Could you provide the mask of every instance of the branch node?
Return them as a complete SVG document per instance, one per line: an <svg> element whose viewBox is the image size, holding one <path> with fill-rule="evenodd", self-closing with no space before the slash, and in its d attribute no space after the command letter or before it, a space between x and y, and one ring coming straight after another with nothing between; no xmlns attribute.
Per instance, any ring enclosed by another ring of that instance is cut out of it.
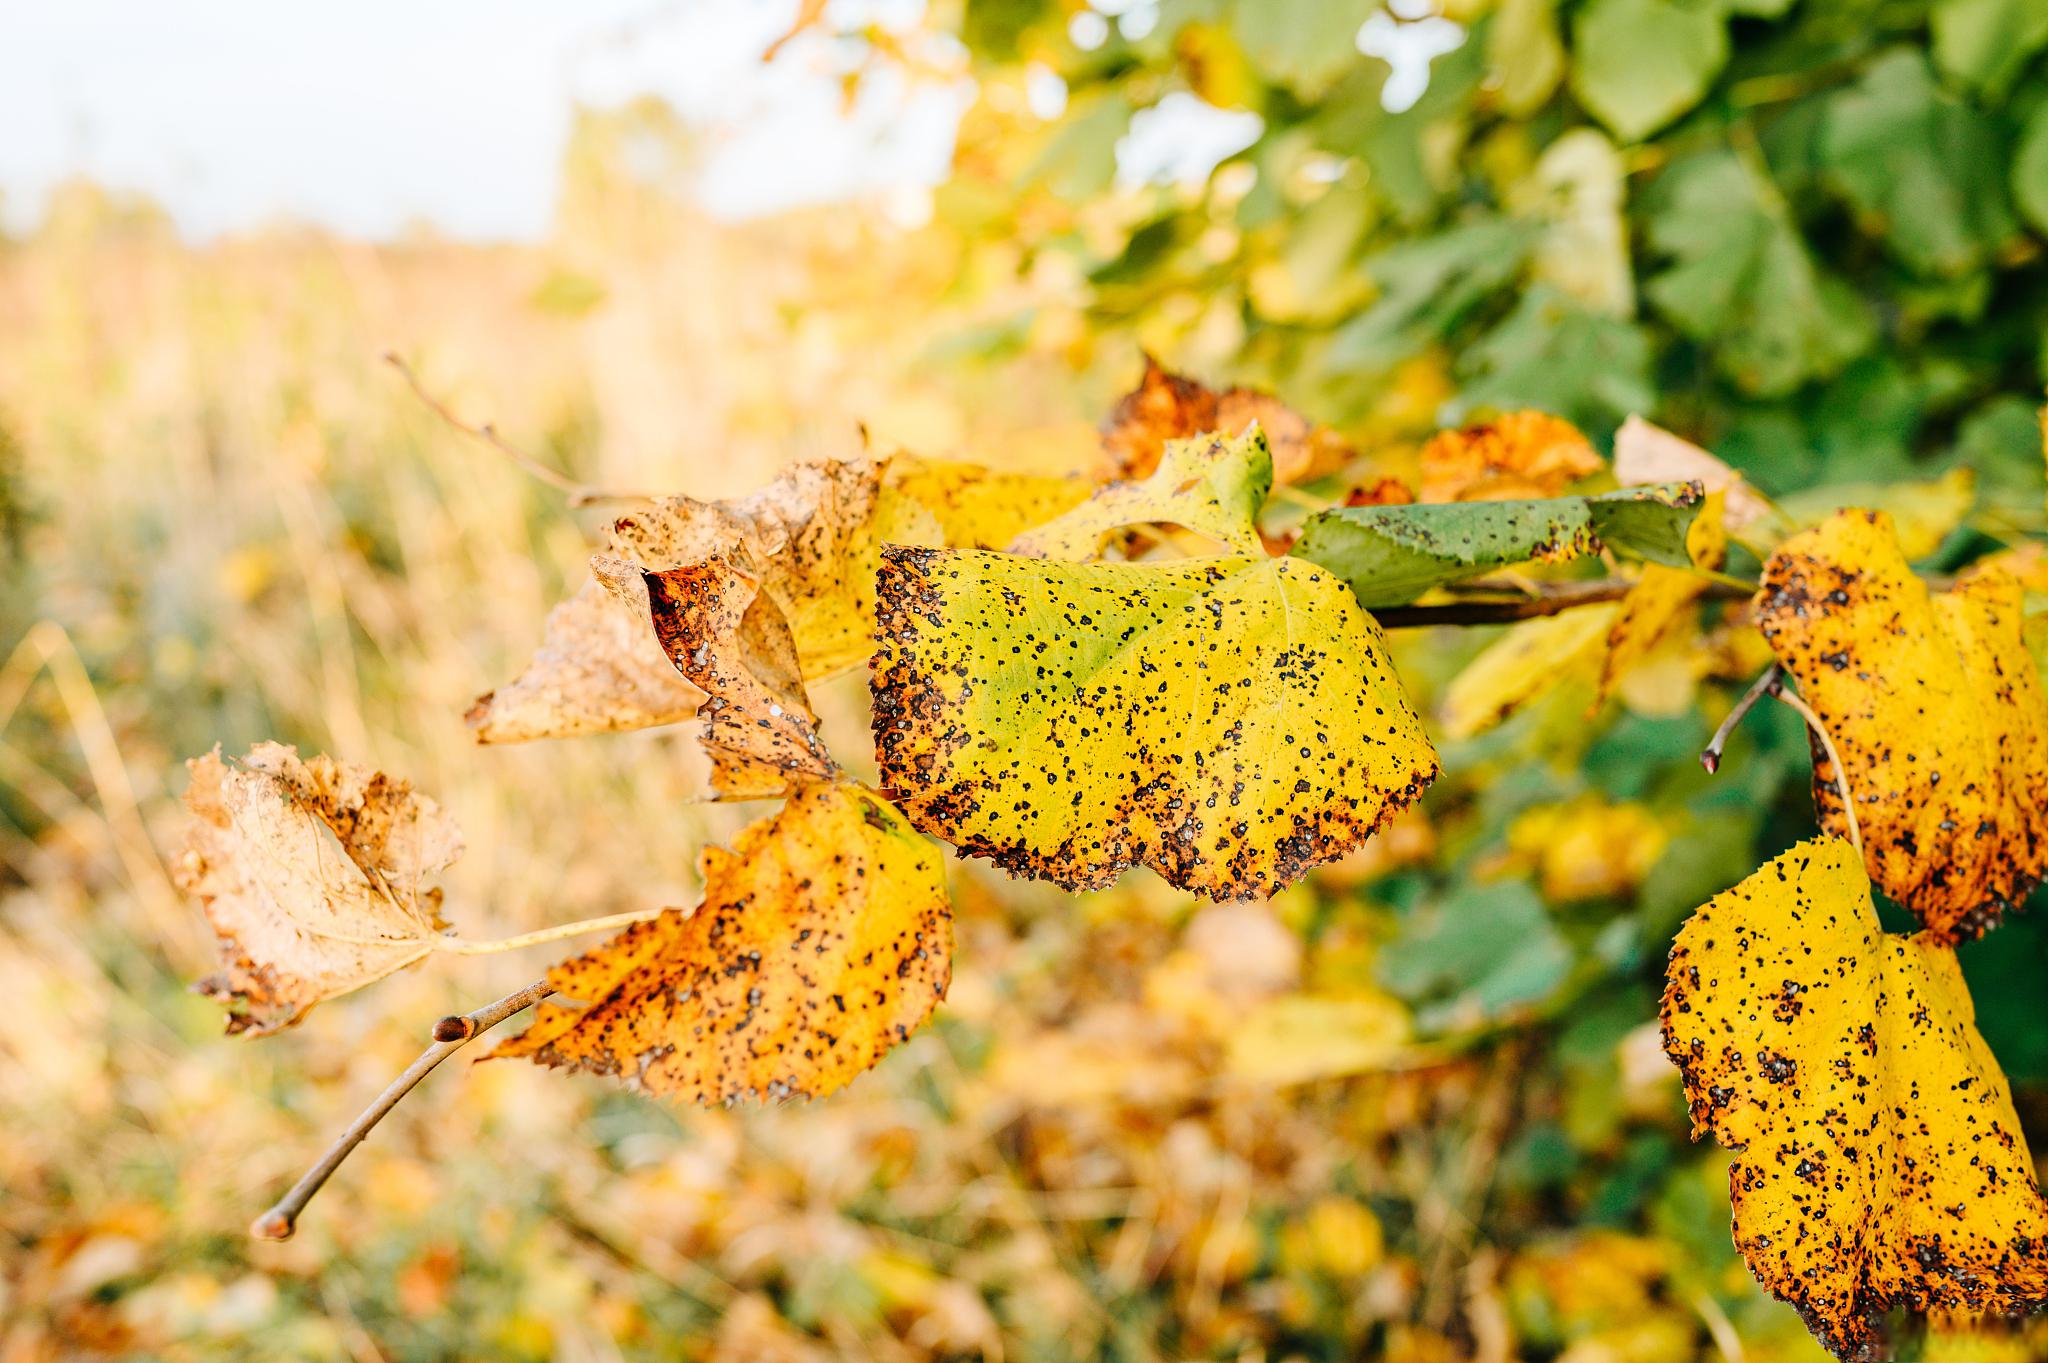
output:
<svg viewBox="0 0 2048 1363"><path fill-rule="evenodd" d="M467 1040L475 1034L475 1024L464 1015L451 1015L438 1020L432 1029L432 1037L434 1041L443 1043Z"/></svg>

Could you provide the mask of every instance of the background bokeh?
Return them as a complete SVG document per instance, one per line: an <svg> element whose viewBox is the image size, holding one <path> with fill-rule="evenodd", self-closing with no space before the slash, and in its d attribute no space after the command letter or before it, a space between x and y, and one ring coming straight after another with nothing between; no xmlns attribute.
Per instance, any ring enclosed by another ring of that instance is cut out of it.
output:
<svg viewBox="0 0 2048 1363"><path fill-rule="evenodd" d="M1772 494L1917 509L1948 489L1923 565L1937 572L2044 527L2039 402L2048 325L2048 19L2032 0L1488 0L1382 7L1353 0L936 0L930 5L827 5L774 58L853 110L941 108L954 153L924 179L891 163L819 204L762 214L706 201L721 142L685 96L588 103L567 114L551 210L531 231L213 221L179 196L61 179L0 247L0 644L0 849L0 1363L64 1359L1469 1359L1627 1363L1820 1358L1792 1312L1761 1297L1729 1244L1724 1155L1693 1145L1653 1021L1665 946L1685 912L1812 828L1804 738L1790 714L1757 714L1710 779L1695 754L1763 656L1711 615L1588 723L1589 683L1573 678L1496 730L1453 744L1424 812L1270 905L1198 906L1139 871L1112 892L1072 897L954 862L958 974L936 1023L839 1097L767 1112L694 1112L513 1063L445 1066L378 1131L281 1246L251 1243L243 1228L419 1046L432 1019L525 984L550 955L433 960L258 1044L221 1038L219 1013L185 988L211 964L211 938L164 878L187 755L272 737L403 773L459 818L470 850L447 877L449 916L480 937L694 897L696 853L752 811L689 804L689 737L666 732L479 750L460 713L525 659L549 605L575 586L598 518L435 420L378 357L394 349L455 409L591 485L733 495L792 458L899 449L1051 471L1097 467L1096 424L1152 352L1207 379L1262 384L1355 440L1369 472L1403 472L1437 426L1506 406L1559 411L1602 441L1634 410L1710 444ZM2048 946L2037 910L1964 955L1983 1023L2038 1147L2048 1135L2048 1045L2037 1002ZM1427 713L1488 630L1403 633L1401 672ZM1924 1356L2026 1359L2041 1343L1941 1322ZM863 748L860 678L819 698L838 752ZM743 17L771 41L793 14Z"/></svg>

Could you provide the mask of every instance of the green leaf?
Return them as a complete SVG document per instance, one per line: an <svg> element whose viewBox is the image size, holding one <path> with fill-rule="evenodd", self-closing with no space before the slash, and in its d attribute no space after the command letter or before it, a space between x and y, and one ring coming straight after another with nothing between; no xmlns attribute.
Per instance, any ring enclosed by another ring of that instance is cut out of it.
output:
<svg viewBox="0 0 2048 1363"><path fill-rule="evenodd" d="M1479 407L1510 409L1530 407L1553 412L1592 432L1610 430L1628 414L1657 407L1657 392L1651 380L1651 351L1647 335L1633 323L1593 313L1551 287L1538 285L1526 290L1512 313L1461 357L1459 372L1466 382L1452 410L1454 420Z"/></svg>
<svg viewBox="0 0 2048 1363"><path fill-rule="evenodd" d="M2037 232L2048 236L2048 102L2044 102L2034 113L2027 124L2011 172L2012 191L2018 207Z"/></svg>
<svg viewBox="0 0 2048 1363"><path fill-rule="evenodd" d="M1487 34L1487 63L1499 77L1501 107L1512 117L1525 117L1547 102L1565 75L1566 56L1559 30L1556 0L1504 0Z"/></svg>
<svg viewBox="0 0 2048 1363"><path fill-rule="evenodd" d="M1366 60L1355 43L1364 21L1380 7L1375 0L1235 0L1230 12L1231 27L1247 56L1267 75L1305 99L1316 99L1349 67Z"/></svg>
<svg viewBox="0 0 2048 1363"><path fill-rule="evenodd" d="M881 616L873 674L876 752L882 780L913 824L1017 875L1048 879L1071 889L1107 887L1130 864L1148 864L1176 887L1222 900L1274 894L1319 864L1347 854L1436 778L1437 756L1389 664L1383 635L1338 579L1299 558L1198 558L1169 563L1071 564L985 552L889 549L879 580Z"/></svg>
<svg viewBox="0 0 2048 1363"><path fill-rule="evenodd" d="M1381 293L1365 312L1332 333L1325 361L1334 368L1371 371L1385 369L1445 337L1479 304L1505 287L1520 273L1526 254L1538 234L1528 225L1492 218L1392 247L1372 258L1365 266Z"/></svg>
<svg viewBox="0 0 2048 1363"><path fill-rule="evenodd" d="M1821 141L1827 179L1906 265L1925 274L1955 276L1980 267L2016 230L2005 187L2005 153L1994 125L1984 115L1941 92L1919 51L1901 48L1874 62L1857 85L1833 98Z"/></svg>
<svg viewBox="0 0 2048 1363"><path fill-rule="evenodd" d="M2003 93L2037 50L2048 43L2048 6L2037 0L1937 0L1931 16L1933 58L1941 73L1990 94Z"/></svg>
<svg viewBox="0 0 2048 1363"><path fill-rule="evenodd" d="M1663 0L1594 0L1576 15L1571 83L1576 98L1623 141L1637 141L1660 129L1699 103L1728 59L1728 43L1724 20L1711 6L1692 7Z"/></svg>
<svg viewBox="0 0 2048 1363"><path fill-rule="evenodd" d="M1382 949L1377 962L1380 982L1397 996L1425 1006L1418 1013L1417 1022L1426 1032L1476 1027L1511 1009L1540 1001L1553 992L1569 973L1573 956L1535 891L1524 882L1508 881L1489 885L1467 885L1417 907L1402 920L1399 934Z"/></svg>
<svg viewBox="0 0 2048 1363"><path fill-rule="evenodd" d="M1273 483L1273 464L1264 432L1256 429L1229 439L1217 434L1166 441L1157 469L1144 479L1110 484L1096 491L1088 501L1052 521L1024 533L1011 543L1010 552L1024 556L1081 561L1097 557L1107 536L1120 528L1149 524L1178 525L1215 540L1237 552L1256 556L1265 552L1255 519Z"/></svg>
<svg viewBox="0 0 2048 1363"><path fill-rule="evenodd" d="M1702 343L1725 375L1744 390L1763 396L1781 396L1815 378L1831 375L1873 343L1876 329L1866 308L1850 288L1817 268L1776 187L1732 152L1718 151L1690 157L1671 168L1656 186L1647 236L1653 249L1673 260L1645 286L1649 300L1685 334Z"/></svg>
<svg viewBox="0 0 2048 1363"><path fill-rule="evenodd" d="M1361 604L1369 608L1408 603L1434 587L1529 560L1560 561L1598 550L1603 543L1670 566L1688 565L1684 539L1701 501L1696 484L1649 485L1594 497L1337 508L1307 520L1292 553L1324 567L1348 583Z"/></svg>

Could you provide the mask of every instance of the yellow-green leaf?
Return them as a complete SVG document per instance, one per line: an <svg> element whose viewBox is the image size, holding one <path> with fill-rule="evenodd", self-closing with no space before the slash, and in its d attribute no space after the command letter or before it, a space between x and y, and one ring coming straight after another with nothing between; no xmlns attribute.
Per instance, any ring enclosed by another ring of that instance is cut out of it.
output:
<svg viewBox="0 0 2048 1363"><path fill-rule="evenodd" d="M1357 846L1436 777L1437 757L1388 662L1383 635L1339 580L1300 559L1208 558L1165 564L1070 565L985 553L890 549L881 574L879 648L873 670L877 755L884 781L917 826L1012 871L1077 889L1106 887L1130 864L1149 864L1174 885L1221 899L1270 894Z"/></svg>
<svg viewBox="0 0 2048 1363"><path fill-rule="evenodd" d="M1167 441L1157 469L1143 479L1109 484L1066 515L1016 537L1010 551L1023 556L1083 561L1099 556L1106 538L1117 529L1146 524L1178 525L1249 556L1264 553L1255 518L1274 482L1272 461L1264 434L1257 429L1231 439L1216 434Z"/></svg>

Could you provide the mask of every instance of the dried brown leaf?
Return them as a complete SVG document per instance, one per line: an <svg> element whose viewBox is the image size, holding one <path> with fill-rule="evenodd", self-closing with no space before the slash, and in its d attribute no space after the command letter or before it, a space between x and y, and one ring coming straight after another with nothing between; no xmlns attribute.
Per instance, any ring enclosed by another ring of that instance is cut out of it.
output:
<svg viewBox="0 0 2048 1363"><path fill-rule="evenodd" d="M1255 422L1265 432L1272 456L1275 481L1293 484L1334 471L1354 457L1355 451L1335 432L1310 422L1271 395L1248 387L1216 391L1193 379L1172 373L1148 353L1139 385L1119 401L1104 428L1103 443L1121 480L1145 479L1157 468L1168 441L1217 432L1228 437L1242 436Z"/></svg>

